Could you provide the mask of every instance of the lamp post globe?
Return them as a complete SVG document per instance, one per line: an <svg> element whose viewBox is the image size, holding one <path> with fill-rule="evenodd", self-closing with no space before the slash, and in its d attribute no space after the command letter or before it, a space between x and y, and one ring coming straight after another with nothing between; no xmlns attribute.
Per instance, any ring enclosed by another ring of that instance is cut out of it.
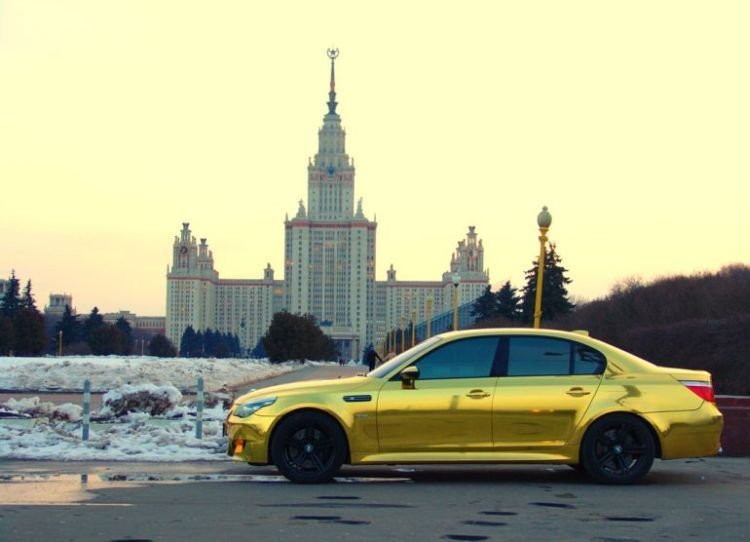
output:
<svg viewBox="0 0 750 542"><path fill-rule="evenodd" d="M542 228L546 228L548 229L551 225L552 221L552 217L548 210L548 206L543 206L542 211L538 214L537 219L537 223L540 229Z"/></svg>

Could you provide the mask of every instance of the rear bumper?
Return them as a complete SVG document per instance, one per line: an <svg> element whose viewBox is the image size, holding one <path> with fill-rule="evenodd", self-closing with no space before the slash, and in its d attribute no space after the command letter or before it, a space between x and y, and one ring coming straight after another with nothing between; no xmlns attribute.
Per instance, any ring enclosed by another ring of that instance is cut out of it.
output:
<svg viewBox="0 0 750 542"><path fill-rule="evenodd" d="M723 416L714 403L704 402L700 408L692 411L666 413L669 419L669 424L661 428L661 441L662 459L671 459L693 457L713 456L719 453L721 446L720 441L723 424Z"/></svg>

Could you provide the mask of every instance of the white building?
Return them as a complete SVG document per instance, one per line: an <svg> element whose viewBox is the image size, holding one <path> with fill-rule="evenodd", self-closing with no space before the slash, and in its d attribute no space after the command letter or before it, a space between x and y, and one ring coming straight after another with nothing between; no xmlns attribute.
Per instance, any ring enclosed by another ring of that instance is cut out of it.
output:
<svg viewBox="0 0 750 542"><path fill-rule="evenodd" d="M398 282L392 265L385 282L375 281L376 221L365 217L361 197L355 206L355 166L346 152L345 133L336 109L335 62L338 50L328 50L331 67L328 109L318 134L318 150L308 166L308 207L300 200L296 216L285 221L284 281L276 281L270 263L265 270L263 279L220 280L205 239L198 245L186 222L173 245L173 263L167 274L167 336L178 346L183 332L189 324L197 331L209 328L239 336L243 348L252 348L265 333L274 313L284 309L296 314L313 314L324 331L336 341L342 356L356 359L365 346L383 340L387 332L415 314L417 322L424 321L427 315L451 310L455 275L460 277L459 294L462 304L481 296L489 280L483 268L483 247L471 226L466 240L461 241L442 280Z"/></svg>

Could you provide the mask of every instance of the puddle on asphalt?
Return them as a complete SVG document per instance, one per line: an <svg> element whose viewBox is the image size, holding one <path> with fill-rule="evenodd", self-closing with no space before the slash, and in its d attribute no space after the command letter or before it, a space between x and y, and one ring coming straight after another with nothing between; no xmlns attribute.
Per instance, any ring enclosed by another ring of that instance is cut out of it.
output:
<svg viewBox="0 0 750 542"><path fill-rule="evenodd" d="M88 502L95 498L95 494L91 493L92 490L115 487L116 484L103 479L97 475L88 474L76 475L72 474L54 475L24 474L20 475L0 475L0 506L9 505L27 505L40 506L63 505L96 506L104 505ZM107 504L103 506L129 506L124 504ZM138 488L138 483L132 485Z"/></svg>
<svg viewBox="0 0 750 542"><path fill-rule="evenodd" d="M69 474L0 474L0 505L83 505L94 498L93 490L121 487L125 484L129 487L142 487L150 483L238 482L245 483L290 483L285 477L276 475L194 474L116 473L103 473ZM367 483L401 483L412 482L407 478L336 477L335 482L348 484Z"/></svg>

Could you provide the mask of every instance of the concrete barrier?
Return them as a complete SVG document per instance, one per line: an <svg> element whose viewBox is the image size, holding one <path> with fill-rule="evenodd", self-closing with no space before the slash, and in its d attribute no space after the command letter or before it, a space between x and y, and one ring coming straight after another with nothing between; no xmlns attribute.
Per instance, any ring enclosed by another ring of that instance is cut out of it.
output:
<svg viewBox="0 0 750 542"><path fill-rule="evenodd" d="M725 456L750 456L750 397L746 396L716 396L717 406L724 416L724 426L721 438L722 449Z"/></svg>

